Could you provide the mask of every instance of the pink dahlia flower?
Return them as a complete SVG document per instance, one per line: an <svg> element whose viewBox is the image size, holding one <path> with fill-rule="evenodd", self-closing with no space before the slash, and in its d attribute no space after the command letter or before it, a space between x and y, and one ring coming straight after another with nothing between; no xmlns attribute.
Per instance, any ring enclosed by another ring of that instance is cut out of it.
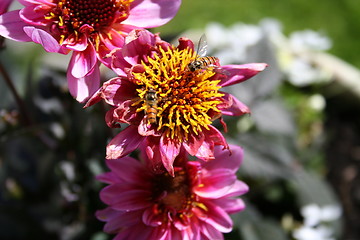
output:
<svg viewBox="0 0 360 240"><path fill-rule="evenodd" d="M121 47L124 43L124 37L132 30L138 28L150 28L162 25L169 21L176 13L182 0L62 0L18 0L25 6L22 10L11 11L0 16L0 36L18 41L31 41L41 44L46 51L66 54L73 50L67 73L68 83L70 92L78 101L83 102L99 88L100 84L99 63L101 62L108 66L110 61L103 57L113 49Z"/></svg>
<svg viewBox="0 0 360 240"><path fill-rule="evenodd" d="M100 198L108 207L96 213L98 219L105 222L104 231L111 234L116 234L115 240L123 239L130 240L186 239L190 240L210 239L224 239L222 234L232 231L232 221L229 215L245 209L244 201L236 197L248 192L248 186L241 181L237 180L236 173L242 161L243 153L241 148L237 146L231 146L232 156L218 147L215 148L215 160L207 162L201 160L189 161L184 150L177 157L175 163L175 174L173 178L166 172L158 174L152 171L143 163L129 157L106 161L111 171L99 176L98 179L108 184L100 193Z"/></svg>
<svg viewBox="0 0 360 240"><path fill-rule="evenodd" d="M241 82L264 70L267 64L261 63L256 63L241 65L233 65L215 66L190 70L188 65L198 59L192 41L186 38L179 38L179 45L175 47L145 30L131 32L127 39L127 44L121 49L117 49L112 52L112 66L119 76L104 83L103 87L90 99L86 106L91 105L102 99L114 107L106 114L106 122L111 127L118 127L118 123L127 123L131 125L120 132L109 144L107 148L107 159L114 159L124 156L136 149L141 144L147 145L146 150L149 158L156 162L162 162L172 176L174 170L172 165L175 158L179 153L181 147L185 148L190 154L203 159L214 159L213 150L215 145L221 145L227 148L227 143L223 136L216 128L211 125L214 120L220 118L221 123L226 127L221 117L223 115L238 116L249 112L249 108L231 95L220 90L223 87Z"/></svg>

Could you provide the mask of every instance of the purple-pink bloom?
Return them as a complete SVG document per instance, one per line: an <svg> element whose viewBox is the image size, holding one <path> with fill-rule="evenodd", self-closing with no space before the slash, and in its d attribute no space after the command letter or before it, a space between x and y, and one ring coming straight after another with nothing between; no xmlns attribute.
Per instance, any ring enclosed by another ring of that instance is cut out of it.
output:
<svg viewBox="0 0 360 240"><path fill-rule="evenodd" d="M19 0L25 7L20 10L11 11L0 16L0 36L18 41L32 41L42 45L46 51L66 54L73 51L67 72L68 83L70 92L78 101L83 102L100 87L99 62L109 66L109 59L105 57L110 51L123 46L125 36L133 29L157 27L166 23L175 15L182 0L86 0L82 1L74 0Z"/></svg>
<svg viewBox="0 0 360 240"><path fill-rule="evenodd" d="M207 162L199 159L195 161L189 161L188 156L183 149L174 162L175 174L173 178L167 172L157 173L147 166L148 160L142 162L130 157L126 157L119 159L107 160L107 164L111 171L98 176L98 180L110 184L100 191L100 198L108 207L95 213L98 219L105 222L104 231L111 234L116 234L115 240L156 240L161 239L165 240L186 239L191 240L210 239L223 239L223 233L231 232L233 225L229 215L240 211L245 208L244 202L238 197L248 191L248 186L236 178L236 172L240 166L243 156L243 150L237 146L231 146L232 155L218 147L215 148L215 160Z"/></svg>
<svg viewBox="0 0 360 240"><path fill-rule="evenodd" d="M256 63L241 65L211 66L191 71L187 66L197 58L193 42L186 38L180 38L178 47L176 47L160 39L160 37L145 30L132 31L127 39L126 43L122 49L115 49L109 57L113 58L112 67L119 76L104 83L102 88L90 99L86 106L89 106L103 99L113 107L106 115L106 122L111 127L118 127L120 123L131 124L118 134L109 144L107 148L107 159L113 159L125 156L134 150L141 144L145 144L147 156L157 163L162 163L172 176L173 174L173 162L182 147L192 155L204 159L214 159L213 150L216 145L228 146L221 132L211 125L214 120L219 119L226 129L226 125L222 120L222 115L239 116L250 112L249 108L229 93L223 92L221 88L247 80L266 68L267 64L261 63Z"/></svg>

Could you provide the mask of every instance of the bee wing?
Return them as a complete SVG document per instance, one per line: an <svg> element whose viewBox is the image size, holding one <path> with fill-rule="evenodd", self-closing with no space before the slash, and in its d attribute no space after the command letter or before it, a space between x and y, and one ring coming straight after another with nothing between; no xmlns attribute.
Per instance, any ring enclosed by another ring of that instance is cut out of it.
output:
<svg viewBox="0 0 360 240"><path fill-rule="evenodd" d="M206 56L207 50L208 45L207 44L206 36L204 33L200 38L198 43L197 50L197 54L201 57L202 57Z"/></svg>

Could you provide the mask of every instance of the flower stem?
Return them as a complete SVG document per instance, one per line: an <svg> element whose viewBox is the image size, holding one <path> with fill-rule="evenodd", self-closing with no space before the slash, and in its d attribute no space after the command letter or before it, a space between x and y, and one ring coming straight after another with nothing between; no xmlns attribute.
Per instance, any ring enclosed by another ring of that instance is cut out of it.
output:
<svg viewBox="0 0 360 240"><path fill-rule="evenodd" d="M22 117L23 123L27 126L31 125L31 122L25 106L24 102L21 98L16 89L9 75L5 69L2 63L0 61L0 71L5 81L14 97L17 104Z"/></svg>

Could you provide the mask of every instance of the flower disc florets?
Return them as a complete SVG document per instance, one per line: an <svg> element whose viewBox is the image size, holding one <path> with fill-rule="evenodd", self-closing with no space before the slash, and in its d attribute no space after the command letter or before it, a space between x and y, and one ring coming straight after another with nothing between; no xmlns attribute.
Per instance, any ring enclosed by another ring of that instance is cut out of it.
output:
<svg viewBox="0 0 360 240"><path fill-rule="evenodd" d="M225 95L217 91L222 87L217 84L221 81L212 78L215 74L212 67L205 69L200 69L193 72L188 69L188 64L196 59L196 53L188 48L181 50L174 47L170 47L166 50L160 48L158 53L152 57L148 57L147 62L141 62L145 71L138 73L133 73L135 81L139 86L137 90L141 102L133 105L138 107L138 111L145 111L145 118L150 107L146 97L149 91L152 90L156 92L156 106L152 106L156 111L156 115L157 119L151 123L148 120L147 124L153 124L157 130L162 132L167 137L181 141L188 139L188 134L193 134L197 135L204 129L209 129L208 125L212 124L212 118L208 113L221 113L217 107L221 102L220 98Z"/></svg>
<svg viewBox="0 0 360 240"><path fill-rule="evenodd" d="M61 43L70 36L74 37L77 42L80 32L87 32L97 47L98 47L100 39L98 34L101 30L110 26L114 23L114 21L120 22L126 19L129 14L130 4L134 0L81 0L83 1L75 0L58 0L53 3L56 4L49 12L45 14L45 19L49 20L52 32L59 34Z"/></svg>

